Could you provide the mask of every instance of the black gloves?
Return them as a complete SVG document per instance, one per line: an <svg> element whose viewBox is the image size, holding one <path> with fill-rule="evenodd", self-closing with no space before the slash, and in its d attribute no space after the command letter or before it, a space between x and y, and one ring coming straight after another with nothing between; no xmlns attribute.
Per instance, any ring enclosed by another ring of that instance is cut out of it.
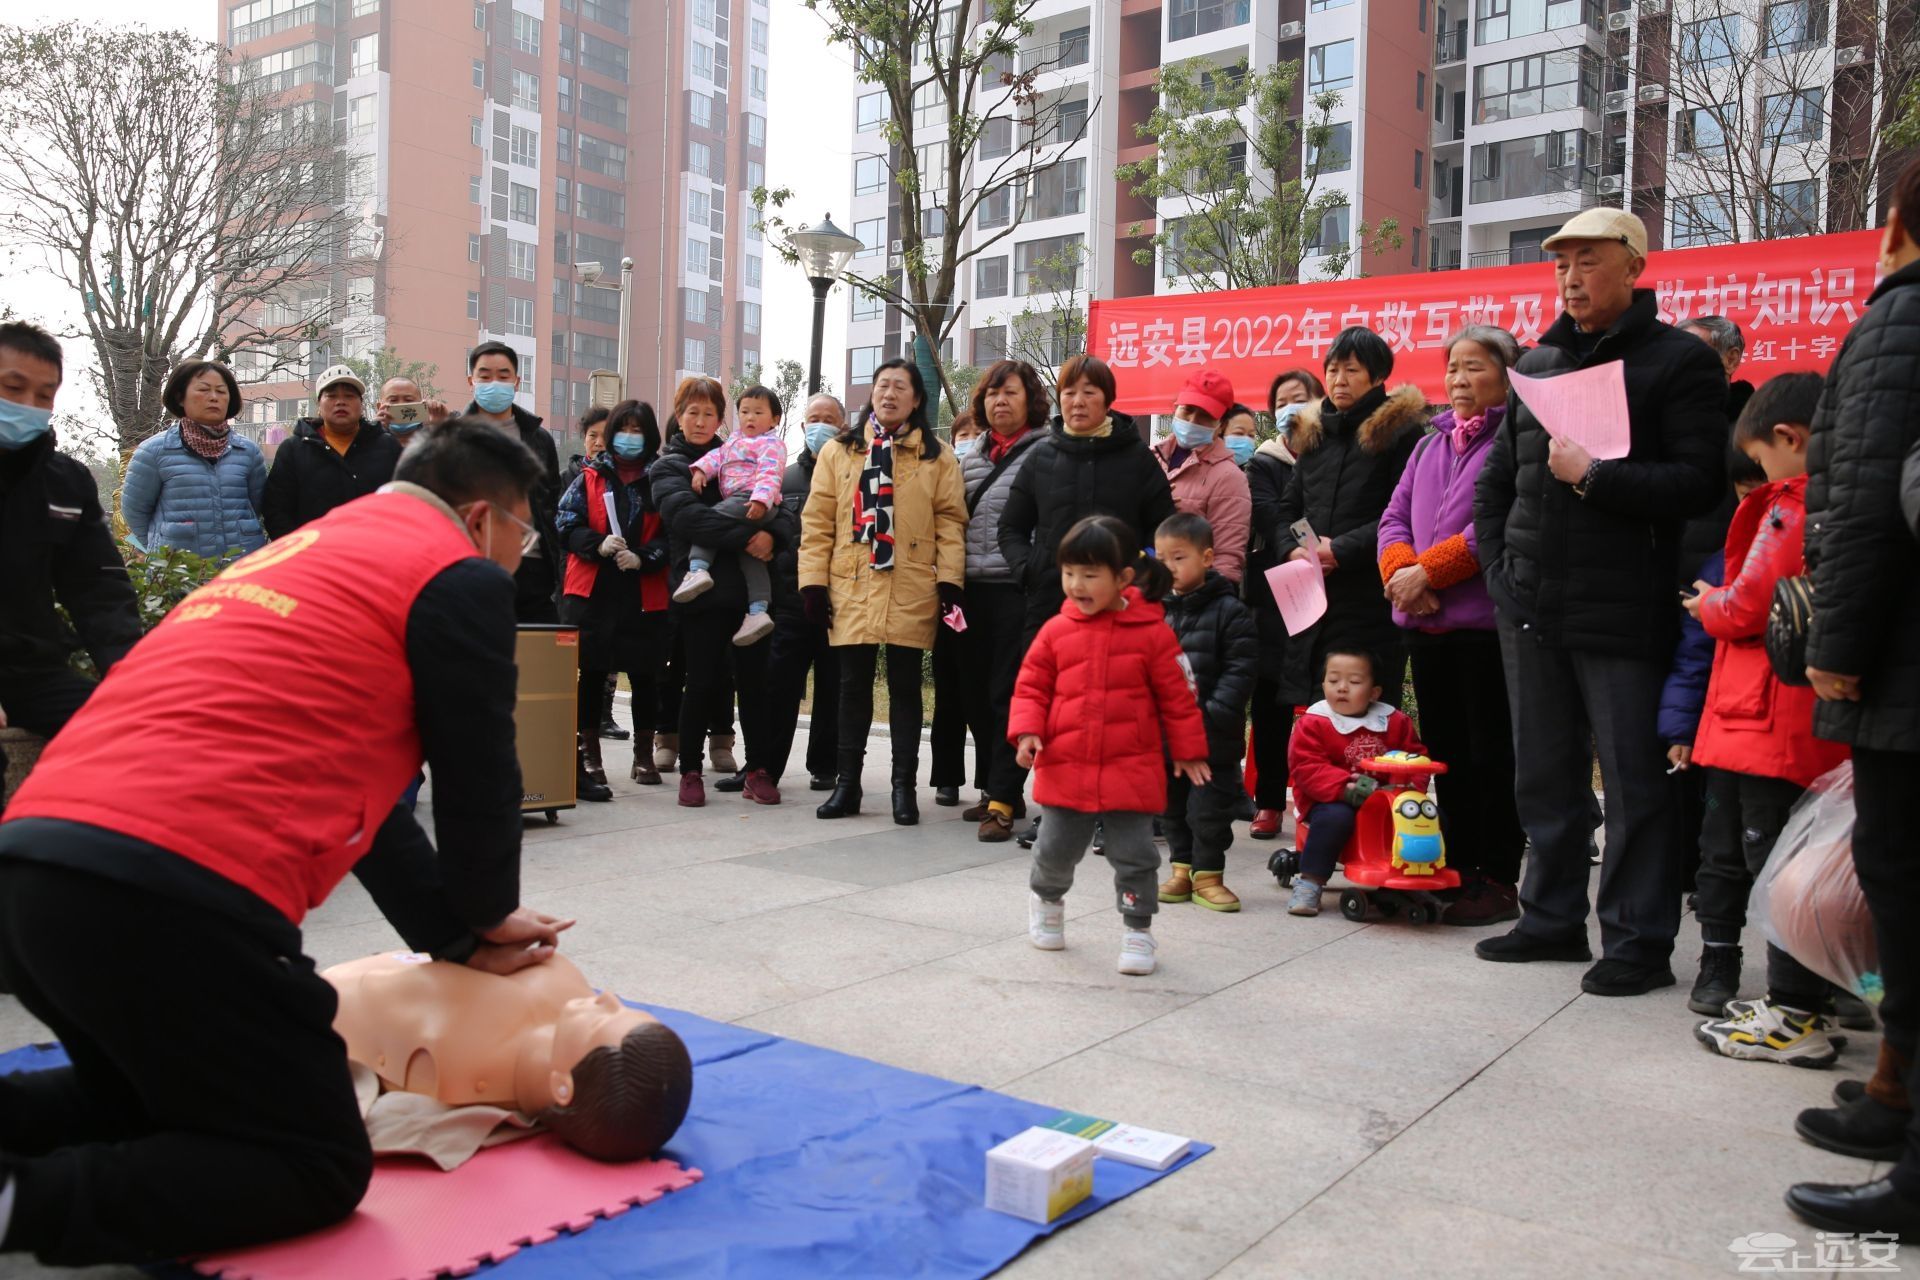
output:
<svg viewBox="0 0 1920 1280"><path fill-rule="evenodd" d="M823 586L805 586L800 588L805 616L809 623L823 629L830 626L832 612L828 587Z"/></svg>

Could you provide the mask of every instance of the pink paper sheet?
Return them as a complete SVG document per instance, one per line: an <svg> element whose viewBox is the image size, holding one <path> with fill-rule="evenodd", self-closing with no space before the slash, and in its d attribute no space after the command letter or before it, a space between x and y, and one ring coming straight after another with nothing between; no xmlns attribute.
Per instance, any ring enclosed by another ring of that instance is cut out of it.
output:
<svg viewBox="0 0 1920 1280"><path fill-rule="evenodd" d="M1290 636L1300 634L1325 615L1328 606L1323 573L1317 561L1312 559L1288 560L1266 571L1266 578Z"/></svg>
<svg viewBox="0 0 1920 1280"><path fill-rule="evenodd" d="M1622 361L1610 362L1545 378L1535 378L1515 372L1510 375L1514 390L1551 436L1582 445L1597 460L1627 458L1631 443Z"/></svg>
<svg viewBox="0 0 1920 1280"><path fill-rule="evenodd" d="M505 1260L525 1245L552 1241L561 1230L577 1231L700 1181L702 1174L665 1160L625 1164L601 1163L568 1149L550 1134L484 1150L458 1169L445 1173L423 1160L379 1158L368 1194L357 1212L345 1222L294 1240L205 1257L190 1264L201 1274L235 1280L427 1280L439 1275L467 1276L485 1263Z"/></svg>

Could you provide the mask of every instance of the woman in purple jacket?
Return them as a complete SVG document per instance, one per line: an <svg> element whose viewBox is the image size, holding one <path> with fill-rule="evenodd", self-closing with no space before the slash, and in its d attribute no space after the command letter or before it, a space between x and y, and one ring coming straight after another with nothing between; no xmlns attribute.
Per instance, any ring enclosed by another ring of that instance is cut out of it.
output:
<svg viewBox="0 0 1920 1280"><path fill-rule="evenodd" d="M1439 784L1448 862L1462 873L1462 889L1441 918L1450 925L1479 926L1518 918L1517 879L1525 838L1515 809L1515 765L1508 700L1492 602L1481 575L1473 521L1474 486L1504 412L1509 390L1508 371L1521 355L1513 336L1498 328L1473 324L1448 340L1446 385L1451 406L1433 419L1433 431L1419 442L1378 525L1379 567L1396 624L1407 630L1421 734L1435 758L1450 768Z"/></svg>

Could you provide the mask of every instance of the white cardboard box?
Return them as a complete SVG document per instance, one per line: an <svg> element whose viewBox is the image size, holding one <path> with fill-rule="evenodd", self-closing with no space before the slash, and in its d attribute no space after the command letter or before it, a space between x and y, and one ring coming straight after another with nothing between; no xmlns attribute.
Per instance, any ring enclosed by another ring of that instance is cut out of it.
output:
<svg viewBox="0 0 1920 1280"><path fill-rule="evenodd" d="M1094 1143L1056 1130L1032 1127L998 1145L987 1153L985 1207L1040 1224L1048 1224L1089 1196L1092 1191Z"/></svg>

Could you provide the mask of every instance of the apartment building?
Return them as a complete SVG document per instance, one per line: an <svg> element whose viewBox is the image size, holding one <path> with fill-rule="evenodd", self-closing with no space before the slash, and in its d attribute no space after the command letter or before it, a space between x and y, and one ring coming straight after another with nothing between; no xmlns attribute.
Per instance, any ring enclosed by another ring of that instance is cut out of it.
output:
<svg viewBox="0 0 1920 1280"><path fill-rule="evenodd" d="M439 366L435 381L451 401L464 393L465 354L480 341L503 340L521 356L520 404L565 438L588 401L591 372L619 368L620 260L633 258L629 393L661 403L687 371L723 376L760 363L762 247L747 195L764 177L770 31L767 0L220 0L220 35L257 74L277 76L289 102L333 120L350 163L342 197L355 226L329 281L275 305L282 315L312 317L312 338L289 347L296 369L275 381L257 360L239 369L250 386L249 423L270 442L306 412L311 377L341 357L367 357L383 348Z"/></svg>

